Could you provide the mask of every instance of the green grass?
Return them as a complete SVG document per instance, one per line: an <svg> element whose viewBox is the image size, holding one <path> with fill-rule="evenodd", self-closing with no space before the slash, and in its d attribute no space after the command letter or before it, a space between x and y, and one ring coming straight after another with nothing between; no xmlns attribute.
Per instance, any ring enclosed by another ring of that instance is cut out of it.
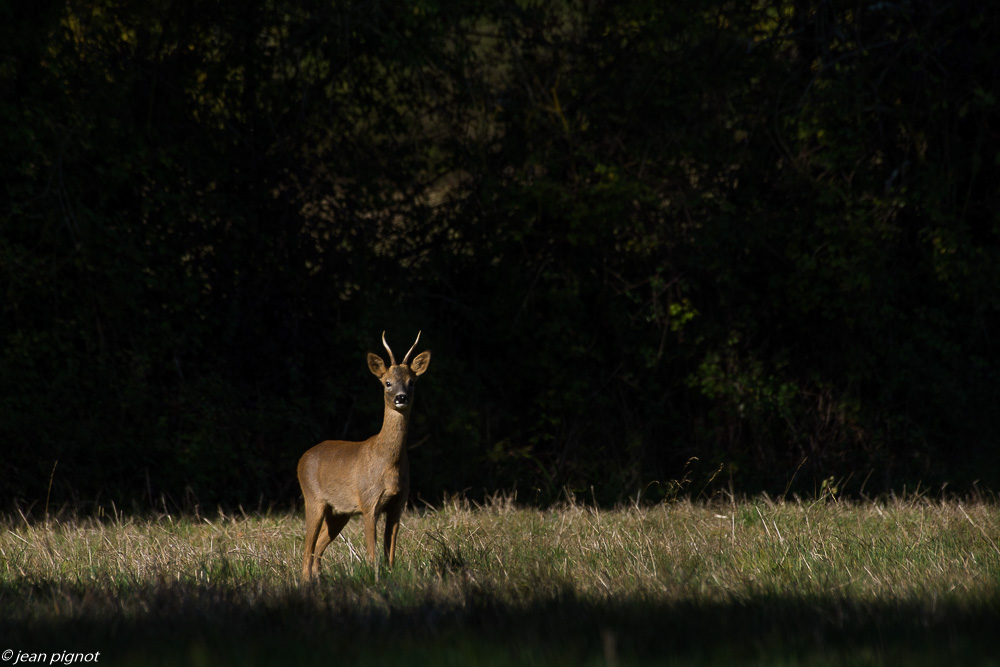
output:
<svg viewBox="0 0 1000 667"><path fill-rule="evenodd" d="M32 522L16 514L0 518L0 651L101 653L99 664L298 664L554 665L657 664L876 665L1000 664L1000 511L991 502L923 501L776 503L763 498L734 503L681 503L606 511L573 506L550 510L523 509L502 498L482 508L458 502L437 510L411 510L404 517L396 568L376 575L365 561L360 521L354 520L327 552L320 584L299 587L302 517L288 512L240 516L72 517Z"/></svg>

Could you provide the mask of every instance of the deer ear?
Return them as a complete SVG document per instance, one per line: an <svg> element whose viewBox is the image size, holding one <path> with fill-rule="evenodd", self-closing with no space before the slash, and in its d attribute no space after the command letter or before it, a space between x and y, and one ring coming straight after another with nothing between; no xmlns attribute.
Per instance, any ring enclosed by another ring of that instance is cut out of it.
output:
<svg viewBox="0 0 1000 667"><path fill-rule="evenodd" d="M410 368L415 375L419 376L426 371L430 361L431 355L430 349L417 355L410 364Z"/></svg>
<svg viewBox="0 0 1000 667"><path fill-rule="evenodd" d="M385 374L386 368L383 359L377 355L370 352L367 356L367 361L369 369L375 376L380 378Z"/></svg>

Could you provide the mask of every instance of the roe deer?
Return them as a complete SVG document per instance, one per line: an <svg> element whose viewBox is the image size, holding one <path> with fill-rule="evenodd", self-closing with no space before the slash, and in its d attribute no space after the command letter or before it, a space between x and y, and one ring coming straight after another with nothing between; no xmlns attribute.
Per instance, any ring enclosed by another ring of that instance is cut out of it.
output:
<svg viewBox="0 0 1000 667"><path fill-rule="evenodd" d="M309 449L299 460L297 474L305 502L305 540L302 582L318 578L320 558L327 547L338 535L352 516L360 514L363 519L367 550L373 568L376 561L376 525L379 513L386 513L384 552L388 564L392 568L400 518L408 497L409 474L405 440L416 377L427 371L431 355L429 350L418 354L410 363L409 358L419 341L420 333L401 363L397 364L383 332L382 341L389 355L389 366L377 355L369 353L367 359L369 369L382 382L384 393L384 419L381 431L363 442L325 441Z"/></svg>

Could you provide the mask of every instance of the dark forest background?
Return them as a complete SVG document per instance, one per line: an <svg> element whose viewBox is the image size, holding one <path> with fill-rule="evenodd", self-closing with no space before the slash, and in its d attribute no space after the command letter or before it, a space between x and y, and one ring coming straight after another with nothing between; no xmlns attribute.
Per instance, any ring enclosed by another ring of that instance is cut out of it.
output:
<svg viewBox="0 0 1000 667"><path fill-rule="evenodd" d="M985 2L778 0L687 2L596 0L435 2L99 0L59 2L0 0L0 504L292 504L298 495L294 464L305 449L326 438L365 439L381 426L381 396L364 354L381 351L381 334L402 354L420 329L434 361L419 383L410 440L414 499L517 489L518 499L546 503L569 491L600 502L733 490L871 493L944 484L955 490L1000 482L1000 105L1000 12Z"/></svg>

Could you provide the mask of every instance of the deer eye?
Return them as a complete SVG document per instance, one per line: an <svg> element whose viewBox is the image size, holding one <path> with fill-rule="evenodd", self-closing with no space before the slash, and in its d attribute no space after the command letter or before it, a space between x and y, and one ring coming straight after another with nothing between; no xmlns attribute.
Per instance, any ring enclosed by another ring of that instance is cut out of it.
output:
<svg viewBox="0 0 1000 667"><path fill-rule="evenodd" d="M392 386L392 382L388 380L385 383L386 387L389 388Z"/></svg>

